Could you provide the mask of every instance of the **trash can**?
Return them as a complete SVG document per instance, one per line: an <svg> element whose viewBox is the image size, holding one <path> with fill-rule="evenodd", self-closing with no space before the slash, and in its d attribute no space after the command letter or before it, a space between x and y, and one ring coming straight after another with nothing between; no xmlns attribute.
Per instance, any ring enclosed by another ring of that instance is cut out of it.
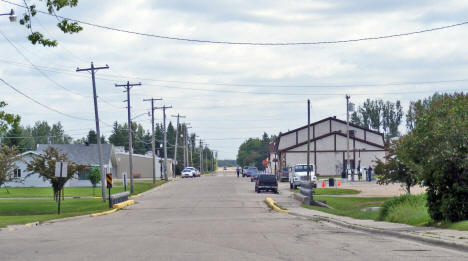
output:
<svg viewBox="0 0 468 261"><path fill-rule="evenodd" d="M335 186L334 182L335 184L334 178L329 178L329 187L334 187Z"/></svg>

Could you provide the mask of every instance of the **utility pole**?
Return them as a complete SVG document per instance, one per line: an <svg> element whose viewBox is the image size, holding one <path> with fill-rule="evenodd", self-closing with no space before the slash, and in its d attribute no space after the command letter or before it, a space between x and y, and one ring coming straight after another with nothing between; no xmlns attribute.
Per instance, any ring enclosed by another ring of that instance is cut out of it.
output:
<svg viewBox="0 0 468 261"><path fill-rule="evenodd" d="M192 128L193 127L189 127L190 123L186 123L185 126L185 141L186 143L184 147L185 148L186 156L186 167L190 165L192 164L189 164L189 154L190 150L189 148L189 144L188 129Z"/></svg>
<svg viewBox="0 0 468 261"><path fill-rule="evenodd" d="M153 184L155 184L156 180L156 175L155 156L155 137L154 128L155 130L154 123L154 112L155 108L154 105L154 101L161 100L163 99L156 99L152 98L150 99L143 99L143 101L151 101L151 111L152 129L152 158L153 164L152 162L153 176Z"/></svg>
<svg viewBox="0 0 468 261"><path fill-rule="evenodd" d="M310 99L308 99L307 104L308 118L307 135L307 182L310 182Z"/></svg>
<svg viewBox="0 0 468 261"><path fill-rule="evenodd" d="M188 148L187 131L189 123L186 123L185 122L183 131L184 131L183 135L184 139L183 145L184 151L184 168L188 166Z"/></svg>
<svg viewBox="0 0 468 261"><path fill-rule="evenodd" d="M163 111L163 130L164 142L163 140L164 146L164 164L163 168L164 172L164 178L167 182L168 178L167 171L167 140L166 121L166 109L172 108L172 106L165 106L165 105L161 107L157 107L154 109L162 109Z"/></svg>
<svg viewBox="0 0 468 261"><path fill-rule="evenodd" d="M347 121L347 125L346 129L347 135L347 155L346 172L346 178L350 179L349 178L348 176L350 173L349 174L350 166L350 160L349 143L349 137L350 139L349 132L349 102L350 96L348 95L346 95L346 105ZM353 179L353 175L351 178Z"/></svg>
<svg viewBox="0 0 468 261"><path fill-rule="evenodd" d="M203 161L202 157L203 153L203 141L200 139L199 143L200 141L200 173L204 174L203 173Z"/></svg>
<svg viewBox="0 0 468 261"><path fill-rule="evenodd" d="M130 193L134 193L133 172L133 165L132 161L133 155L133 147L132 134L131 117L130 96L130 89L135 86L141 86L141 83L131 84L130 84L128 80L126 84L118 85L120 84L115 84L115 87L123 87L126 89L123 91L127 93L127 98L126 103L127 101L128 122L128 131L129 137L128 135L129 143L128 149L129 153L129 161L130 189Z"/></svg>
<svg viewBox="0 0 468 261"><path fill-rule="evenodd" d="M189 146L190 146L189 150L190 166L193 166L193 152L195 144L196 143L192 143L192 142L189 136Z"/></svg>
<svg viewBox="0 0 468 261"><path fill-rule="evenodd" d="M106 196L105 173L103 164L103 160L101 142L101 138L99 122L99 118L97 100L97 96L95 79L95 75L96 71L103 69L109 69L109 66L107 65L103 67L94 67L93 61L92 63L91 61L91 66L92 67L83 69L78 68L77 67L76 72L86 71L90 71L92 80L93 90L94 109L95 113L96 131L97 137L97 141L98 153L100 169L101 179L101 183L102 197L104 202L106 202Z"/></svg>
<svg viewBox="0 0 468 261"><path fill-rule="evenodd" d="M175 177L176 172L177 160L177 153L178 143L178 139L179 131L178 133L179 127L180 118L185 118L185 116L183 116L178 113L177 115L172 115L172 117L176 117L177 118L176 133L175 141L174 156L174 165L173 176Z"/></svg>
<svg viewBox="0 0 468 261"><path fill-rule="evenodd" d="M203 164L204 170L205 168L207 172L209 170L208 161L208 155L206 155L206 160L205 158L204 149L203 152ZM208 148L208 144L204 144L204 148L208 149L206 148Z"/></svg>

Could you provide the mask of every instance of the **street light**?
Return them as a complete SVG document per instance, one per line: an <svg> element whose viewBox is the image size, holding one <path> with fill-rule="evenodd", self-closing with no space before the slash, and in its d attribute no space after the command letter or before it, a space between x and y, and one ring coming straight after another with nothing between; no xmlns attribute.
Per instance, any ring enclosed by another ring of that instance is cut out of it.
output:
<svg viewBox="0 0 468 261"><path fill-rule="evenodd" d="M11 9L10 13L0 14L0 16L9 15L9 18L10 22L15 22L17 19L17 15L16 17L15 13L13 9Z"/></svg>

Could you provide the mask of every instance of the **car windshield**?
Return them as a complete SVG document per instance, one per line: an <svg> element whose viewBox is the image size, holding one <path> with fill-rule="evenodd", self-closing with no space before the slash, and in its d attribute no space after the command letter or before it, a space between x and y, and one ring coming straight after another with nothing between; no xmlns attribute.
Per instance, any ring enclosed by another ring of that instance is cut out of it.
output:
<svg viewBox="0 0 468 261"><path fill-rule="evenodd" d="M298 165L294 167L295 172L307 172L307 165ZM310 165L310 171L313 171L314 170L313 165Z"/></svg>

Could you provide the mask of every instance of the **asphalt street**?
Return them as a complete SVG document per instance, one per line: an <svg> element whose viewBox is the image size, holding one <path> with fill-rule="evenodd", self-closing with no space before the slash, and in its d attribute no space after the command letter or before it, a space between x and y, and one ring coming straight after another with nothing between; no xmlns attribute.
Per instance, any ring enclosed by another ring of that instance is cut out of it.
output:
<svg viewBox="0 0 468 261"><path fill-rule="evenodd" d="M137 204L112 214L96 217L87 216L43 224L37 227L20 229L13 231L4 230L0 232L0 260L187 260L380 260L468 260L468 254L447 249L430 246L407 240L348 229L272 211L262 202L268 194L258 194L254 192L254 185L248 178L238 178L231 172L220 172L215 175L198 178L178 180L146 193L137 199ZM280 196L286 197L287 192L281 192Z"/></svg>

